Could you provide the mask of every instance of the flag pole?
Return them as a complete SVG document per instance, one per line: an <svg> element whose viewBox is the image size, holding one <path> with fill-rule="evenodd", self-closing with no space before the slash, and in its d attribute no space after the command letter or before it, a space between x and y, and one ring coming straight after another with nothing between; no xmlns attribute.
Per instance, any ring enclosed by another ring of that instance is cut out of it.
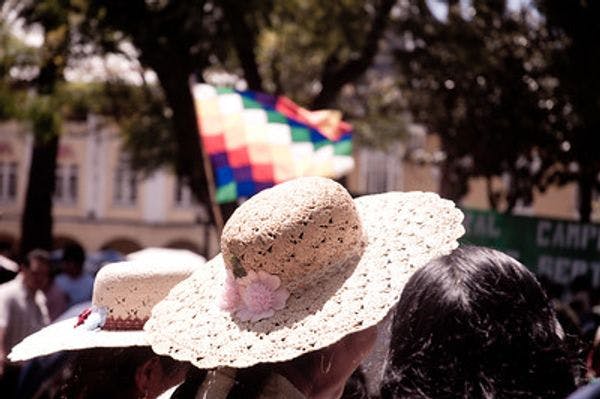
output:
<svg viewBox="0 0 600 399"><path fill-rule="evenodd" d="M222 232L224 225L223 218L219 204L216 201L216 187L212 167L208 155L205 150L202 141L202 134L200 124L198 123L199 117L196 112L196 105L193 88L196 83L194 77L190 76L190 86L192 97L199 135L198 137L200 141L200 146L207 183L207 186L210 199L210 204L215 224L217 236L217 240L218 240Z"/></svg>
<svg viewBox="0 0 600 399"><path fill-rule="evenodd" d="M214 218L217 231L217 239L221 235L224 225L223 218L219 204L216 201L216 188L214 180L214 176L210 162L202 144L201 144L201 150L203 158L203 162L207 180L207 184L210 198L211 206Z"/></svg>

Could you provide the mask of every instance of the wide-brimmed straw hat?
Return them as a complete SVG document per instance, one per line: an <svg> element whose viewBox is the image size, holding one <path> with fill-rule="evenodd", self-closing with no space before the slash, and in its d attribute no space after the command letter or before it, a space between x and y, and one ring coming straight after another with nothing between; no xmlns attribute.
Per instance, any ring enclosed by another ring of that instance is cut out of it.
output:
<svg viewBox="0 0 600 399"><path fill-rule="evenodd" d="M413 192L396 192L366 196L354 200L340 184L325 178L307 177L293 180L260 192L241 205L227 222L221 237L222 252L171 290L168 296L153 309L151 317L144 327L154 351L181 360L189 361L201 369L222 366L241 368L259 363L285 361L332 344L349 334L373 326L383 319L399 298L404 285L415 270L433 258L448 253L458 245L456 240L465 232L461 224L463 216L453 203L433 193Z"/></svg>
<svg viewBox="0 0 600 399"><path fill-rule="evenodd" d="M21 361L65 350L75 350L99 347L114 347L147 346L146 335L142 328L149 317L152 307L167 295L169 291L174 285L192 274L197 267L190 264L170 264L132 261L115 263L104 266L97 274L93 290L92 307L84 311L78 316L55 323L29 336L14 347L8 357L12 361Z"/></svg>

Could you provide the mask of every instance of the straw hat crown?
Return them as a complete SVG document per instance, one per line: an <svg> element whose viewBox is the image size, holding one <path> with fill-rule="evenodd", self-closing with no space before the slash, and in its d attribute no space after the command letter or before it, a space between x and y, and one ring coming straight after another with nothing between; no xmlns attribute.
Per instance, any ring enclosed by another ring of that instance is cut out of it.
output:
<svg viewBox="0 0 600 399"><path fill-rule="evenodd" d="M304 286L323 274L332 272L332 268L343 267L345 260L362 252L364 241L360 219L352 198L342 186L331 180L318 177L313 177L291 181L261 192L238 208L226 225L222 235L221 244L223 256L226 266L239 278L251 270L256 272L260 270L280 278L284 287L291 291L296 288Z"/></svg>
<svg viewBox="0 0 600 399"><path fill-rule="evenodd" d="M156 265L139 262L120 262L107 265L100 270L95 281L92 302L95 307L107 309L107 318L103 329L108 330L137 329L141 330L144 324L150 316L153 306L165 297L173 286L191 274L194 268L186 265Z"/></svg>

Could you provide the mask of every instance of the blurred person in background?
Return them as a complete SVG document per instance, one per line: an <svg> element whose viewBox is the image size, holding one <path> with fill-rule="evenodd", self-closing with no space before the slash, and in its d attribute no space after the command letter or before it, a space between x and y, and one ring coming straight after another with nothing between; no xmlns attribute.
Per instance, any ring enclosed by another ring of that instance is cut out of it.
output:
<svg viewBox="0 0 600 399"><path fill-rule="evenodd" d="M79 244L71 243L64 247L62 259L62 272L56 277L55 282L58 287L68 296L68 307L72 306L78 303L89 301L92 296L94 278L83 270L83 266L85 261L85 251Z"/></svg>
<svg viewBox="0 0 600 399"><path fill-rule="evenodd" d="M52 272L51 262L47 258L46 261L50 271L45 285L41 288L46 298L46 302L50 323L55 320L68 309L69 298L67 294L60 288L56 282L56 276Z"/></svg>
<svg viewBox="0 0 600 399"><path fill-rule="evenodd" d="M389 357L382 388L381 398L563 398L576 389L582 369L576 357L576 351L569 350L551 305L533 274L513 258L494 250L477 247L463 247L424 266L411 277L402 293L394 315Z"/></svg>
<svg viewBox="0 0 600 399"><path fill-rule="evenodd" d="M20 264L20 271L16 278L0 286L0 391L4 397L12 397L17 382L20 366L7 364L7 355L13 346L27 336L37 331L50 322L45 297L41 290L47 286L49 277L49 254L45 251L37 249L30 252Z"/></svg>
<svg viewBox="0 0 600 399"><path fill-rule="evenodd" d="M16 391L15 399L48 398L53 398L57 397L64 383L64 378L69 375L70 365L75 356L75 352L65 351L61 351L45 356L40 356L24 362L22 366ZM69 308L55 320L52 322L54 323L71 318L76 317L93 304L90 301L80 303ZM40 396L41 391L45 394Z"/></svg>

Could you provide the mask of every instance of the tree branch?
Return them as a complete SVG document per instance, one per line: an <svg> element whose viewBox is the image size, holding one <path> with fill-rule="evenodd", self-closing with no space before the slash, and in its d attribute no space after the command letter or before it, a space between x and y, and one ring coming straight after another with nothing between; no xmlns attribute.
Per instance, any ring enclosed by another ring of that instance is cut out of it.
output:
<svg viewBox="0 0 600 399"><path fill-rule="evenodd" d="M244 76L249 88L256 91L263 91L262 79L259 73L255 52L256 44L255 35L248 25L243 12L240 8L242 4L234 0L221 0L221 6L231 31L234 45L241 65L244 72Z"/></svg>
<svg viewBox="0 0 600 399"><path fill-rule="evenodd" d="M378 43L385 31L390 11L393 6L396 2L395 0L382 0L380 5L375 14L371 27L360 55L356 58L348 61L344 64L336 68L332 66L324 68L321 81L322 87L319 93L313 100L311 106L312 109L327 108L336 97L343 86L347 83L354 81L362 75L371 64L378 50ZM327 60L331 66L332 59Z"/></svg>

